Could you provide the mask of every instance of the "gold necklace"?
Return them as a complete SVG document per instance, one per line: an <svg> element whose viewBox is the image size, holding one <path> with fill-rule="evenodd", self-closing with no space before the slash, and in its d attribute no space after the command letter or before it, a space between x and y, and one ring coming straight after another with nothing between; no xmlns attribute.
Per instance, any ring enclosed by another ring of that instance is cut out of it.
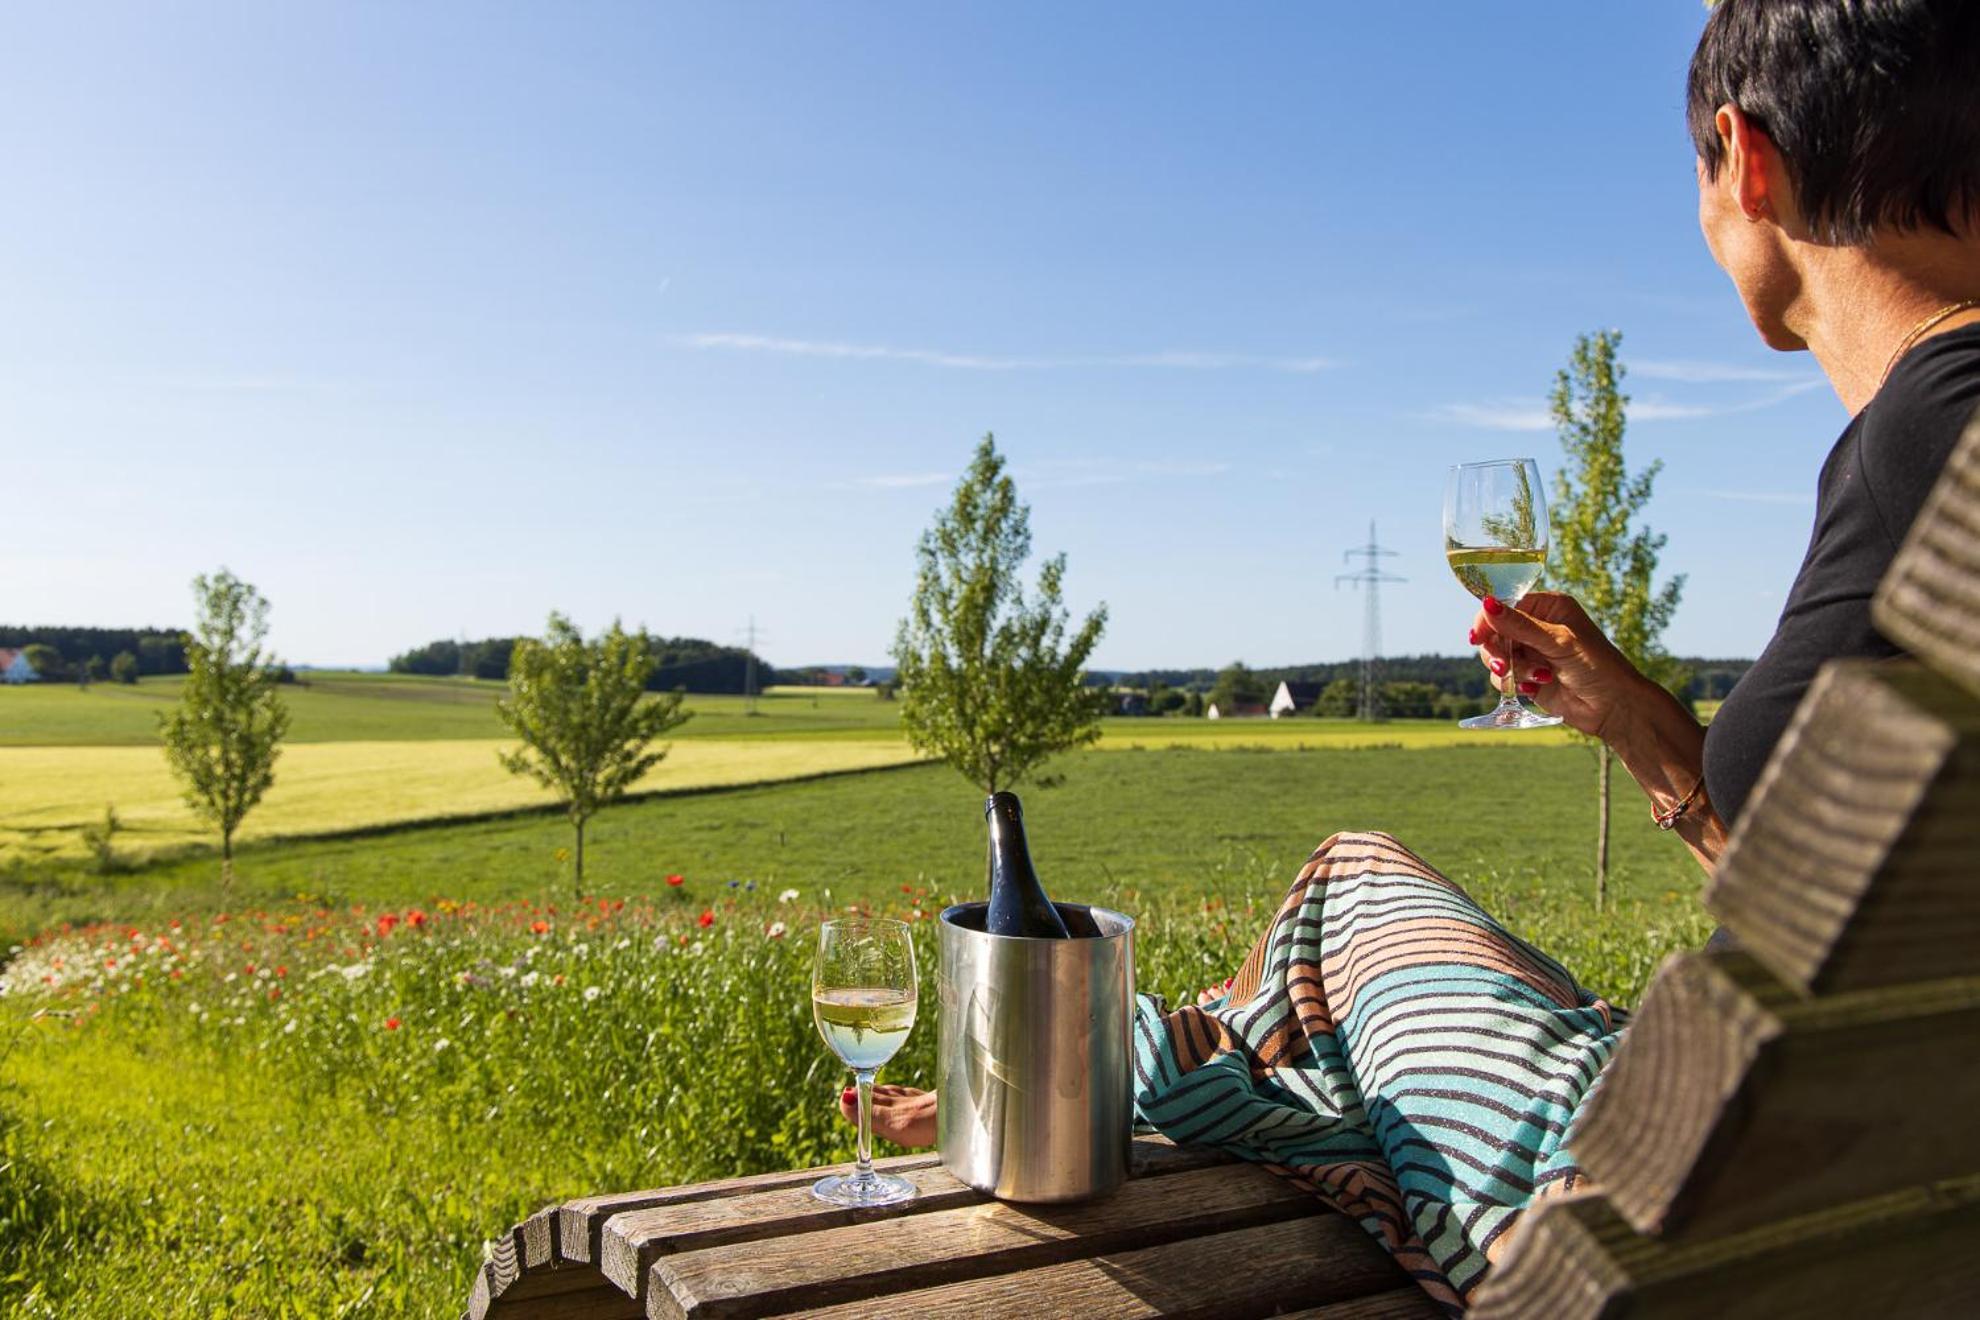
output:
<svg viewBox="0 0 1980 1320"><path fill-rule="evenodd" d="M1965 311L1980 308L1980 298L1961 301L1946 305L1922 320L1907 333L1890 356L1880 377L1878 389L1882 388L1899 361L1932 328L1953 316Z"/></svg>

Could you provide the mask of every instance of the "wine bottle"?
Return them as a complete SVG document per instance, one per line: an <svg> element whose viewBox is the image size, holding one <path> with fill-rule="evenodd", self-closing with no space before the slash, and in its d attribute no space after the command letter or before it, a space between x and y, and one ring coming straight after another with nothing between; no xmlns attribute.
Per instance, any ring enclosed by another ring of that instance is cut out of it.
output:
<svg viewBox="0 0 1980 1320"><path fill-rule="evenodd" d="M1069 933L1062 917L1050 901L1031 863L1025 836L1021 803L1016 795L1004 791L988 797L985 808L989 832L988 870L990 895L985 930L992 935L1068 939Z"/></svg>

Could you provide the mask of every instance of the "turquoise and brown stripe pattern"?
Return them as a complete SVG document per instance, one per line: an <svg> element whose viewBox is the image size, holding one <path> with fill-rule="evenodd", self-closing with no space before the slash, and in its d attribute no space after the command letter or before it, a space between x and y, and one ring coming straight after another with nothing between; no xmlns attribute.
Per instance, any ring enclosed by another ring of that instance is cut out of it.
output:
<svg viewBox="0 0 1980 1320"><path fill-rule="evenodd" d="M1220 1147L1290 1178L1364 1225L1447 1310L1459 1314L1525 1206L1537 1197L1572 1190L1580 1177L1563 1140L1617 1040L1623 1014L1579 987L1561 965L1503 930L1458 887L1385 834L1340 834L1316 849L1223 999L1169 1011L1154 997L1140 997L1136 1026L1137 1103L1143 1118L1176 1142Z"/></svg>

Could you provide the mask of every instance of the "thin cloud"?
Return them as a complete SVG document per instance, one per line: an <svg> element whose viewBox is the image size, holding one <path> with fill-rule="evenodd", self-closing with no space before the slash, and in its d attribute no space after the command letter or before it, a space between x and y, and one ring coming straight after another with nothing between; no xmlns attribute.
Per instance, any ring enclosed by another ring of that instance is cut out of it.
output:
<svg viewBox="0 0 1980 1320"><path fill-rule="evenodd" d="M1028 490L1073 488L1125 484L1137 481L1171 479L1203 480L1224 475L1232 470L1231 463L1220 461L1162 460L1119 461L1096 458L1059 458L1012 466L1011 472ZM906 472L871 474L854 478L839 485L870 489L902 490L944 485L956 479L956 472Z"/></svg>
<svg viewBox="0 0 1980 1320"><path fill-rule="evenodd" d="M1433 411L1433 417L1479 428L1509 431L1544 431L1553 429L1553 422L1548 405L1542 401L1513 399L1470 403L1456 403L1443 405Z"/></svg>
<svg viewBox="0 0 1980 1320"><path fill-rule="evenodd" d="M674 336L671 343L694 350L720 350L857 361L895 361L942 368L983 371L1051 370L1087 368L1140 368L1197 370L1255 369L1301 374L1317 373L1339 364L1323 356L1278 356L1178 350L1141 354L1058 356L1021 356L962 353L930 349L721 332L706 332Z"/></svg>
<svg viewBox="0 0 1980 1320"><path fill-rule="evenodd" d="M1522 397L1474 402L1445 404L1431 412L1432 418L1485 429L1512 431L1544 431L1554 429L1550 409L1546 402ZM1821 379L1804 379L1754 398L1726 404L1693 404L1659 399L1631 400L1626 411L1629 421L1646 422L1689 420L1747 413L1770 408L1824 384Z"/></svg>
<svg viewBox="0 0 1980 1320"><path fill-rule="evenodd" d="M1723 489L1703 489L1696 493L1709 498L1733 502L1765 504L1811 506L1814 502L1814 495L1803 493L1729 490Z"/></svg>
<svg viewBox="0 0 1980 1320"><path fill-rule="evenodd" d="M1644 359L1629 361L1627 365L1629 376L1674 381L1684 383L1734 383L1809 382L1809 375L1804 371L1745 366L1705 361Z"/></svg>
<svg viewBox="0 0 1980 1320"><path fill-rule="evenodd" d="M954 474L943 472L924 473L883 473L856 478L852 484L877 489L909 489L944 484L952 480Z"/></svg>
<svg viewBox="0 0 1980 1320"><path fill-rule="evenodd" d="M145 382L169 390L197 393L236 394L300 394L325 392L331 387L324 383L293 377L238 375L195 376L191 375L157 376Z"/></svg>

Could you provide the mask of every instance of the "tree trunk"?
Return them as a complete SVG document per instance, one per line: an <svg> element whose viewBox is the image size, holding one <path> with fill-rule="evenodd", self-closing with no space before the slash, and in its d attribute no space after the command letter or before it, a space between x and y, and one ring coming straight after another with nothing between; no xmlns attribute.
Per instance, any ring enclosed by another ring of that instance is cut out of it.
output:
<svg viewBox="0 0 1980 1320"><path fill-rule="evenodd" d="M583 896L584 851L585 822L581 819L575 821L574 884L574 898L581 901Z"/></svg>
<svg viewBox="0 0 1980 1320"><path fill-rule="evenodd" d="M223 831L223 857L221 871L221 882L223 890L230 890L233 877L233 865L231 845L232 830L227 829Z"/></svg>
<svg viewBox="0 0 1980 1320"><path fill-rule="evenodd" d="M1605 908L1609 857L1610 821L1611 751L1604 743L1598 750L1598 822L1595 867L1595 906L1599 913Z"/></svg>

